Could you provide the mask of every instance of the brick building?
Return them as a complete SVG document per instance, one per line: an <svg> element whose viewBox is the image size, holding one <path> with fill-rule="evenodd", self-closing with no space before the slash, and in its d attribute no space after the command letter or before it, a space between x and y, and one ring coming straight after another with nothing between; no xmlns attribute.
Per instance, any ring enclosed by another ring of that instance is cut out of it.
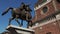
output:
<svg viewBox="0 0 60 34"><path fill-rule="evenodd" d="M32 20L33 24L32 25L34 26L30 27L30 28L34 30L35 30L35 34L60 34L60 0L38 0L38 1L35 6L34 11L35 9L35 16Z"/></svg>

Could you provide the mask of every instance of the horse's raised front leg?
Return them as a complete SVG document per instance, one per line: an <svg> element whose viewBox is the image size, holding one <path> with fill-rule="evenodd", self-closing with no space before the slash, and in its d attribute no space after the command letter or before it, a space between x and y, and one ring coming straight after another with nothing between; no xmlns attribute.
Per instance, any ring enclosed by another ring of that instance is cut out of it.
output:
<svg viewBox="0 0 60 34"><path fill-rule="evenodd" d="M13 17L9 19L9 24L7 25L10 25L12 20L15 19Z"/></svg>
<svg viewBox="0 0 60 34"><path fill-rule="evenodd" d="M21 25L19 21L18 22L18 18L15 19L16 21L19 25L21 28Z"/></svg>

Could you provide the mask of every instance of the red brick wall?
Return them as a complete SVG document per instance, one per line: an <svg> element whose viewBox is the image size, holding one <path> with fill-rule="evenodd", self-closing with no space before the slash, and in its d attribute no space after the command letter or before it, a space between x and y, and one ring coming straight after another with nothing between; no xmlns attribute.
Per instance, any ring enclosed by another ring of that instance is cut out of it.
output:
<svg viewBox="0 0 60 34"><path fill-rule="evenodd" d="M53 0L51 2L38 9L34 12L36 12L35 15L36 13L35 18L32 19L32 22L34 22L41 19L45 18L47 16L52 14L56 12L53 4ZM44 11L42 10L46 5L48 7L48 11L46 13L42 14L40 13ZM56 5L57 9L60 9L60 2L59 4L56 0ZM37 20L36 18L37 16Z"/></svg>
<svg viewBox="0 0 60 34"><path fill-rule="evenodd" d="M47 16L52 14L56 12L55 9L54 4L53 6L53 0L51 2L38 9L34 12L37 12L34 14L36 14L34 18L32 20L33 23L38 20L45 18ZM53 34L60 34L60 20L53 22L42 26L41 25L42 29L40 29L40 26L33 29L34 31L35 29L35 34L46 34L47 32L51 32ZM44 7L47 6L49 8L47 12L43 14L41 14L42 8ZM60 11L60 3L59 3L55 0L54 1L56 1L56 5L57 9L59 9ZM37 20L36 18L37 16Z"/></svg>

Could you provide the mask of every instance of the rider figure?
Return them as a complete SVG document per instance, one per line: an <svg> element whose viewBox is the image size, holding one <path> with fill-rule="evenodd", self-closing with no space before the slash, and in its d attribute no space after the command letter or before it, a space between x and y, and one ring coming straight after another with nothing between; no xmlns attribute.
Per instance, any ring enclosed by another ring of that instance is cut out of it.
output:
<svg viewBox="0 0 60 34"><path fill-rule="evenodd" d="M26 8L24 7L26 6L22 1L20 8L21 11Z"/></svg>

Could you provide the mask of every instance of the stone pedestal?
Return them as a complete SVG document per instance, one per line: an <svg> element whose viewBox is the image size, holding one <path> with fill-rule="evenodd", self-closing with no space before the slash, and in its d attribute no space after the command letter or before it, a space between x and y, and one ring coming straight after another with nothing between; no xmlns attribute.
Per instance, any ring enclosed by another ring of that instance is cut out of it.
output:
<svg viewBox="0 0 60 34"><path fill-rule="evenodd" d="M7 27L6 30L7 30L12 34L34 34L34 30L26 28L24 28L16 26L11 25Z"/></svg>

